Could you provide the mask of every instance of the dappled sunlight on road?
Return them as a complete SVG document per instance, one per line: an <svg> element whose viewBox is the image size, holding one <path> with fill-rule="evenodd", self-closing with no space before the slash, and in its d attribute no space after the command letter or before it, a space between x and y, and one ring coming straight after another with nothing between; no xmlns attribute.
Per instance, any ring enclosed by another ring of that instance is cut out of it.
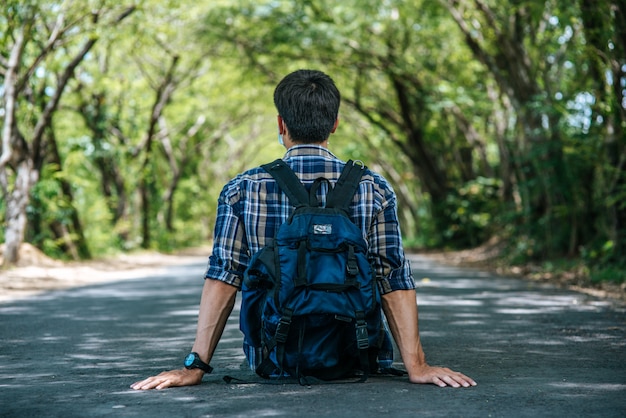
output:
<svg viewBox="0 0 626 418"><path fill-rule="evenodd" d="M196 266L184 272L176 268L176 273L43 294L29 299L0 305L0 401L8 399L16 410L31 408L36 393L45 393L47 404L76 411L76 404L85 408L85 415L123 414L141 416L146 407L153 411L194 410L195 416L227 414L236 405L241 416L285 416L285 411L298 411L299 415L332 414L337 391L337 385L324 385L305 388L291 385L225 384L221 378L225 375L246 379L257 377L245 367L238 321L240 305L239 295L211 365L216 368L199 386L155 392L139 392L128 388L131 383L167 369L178 368L194 342L198 308L203 282ZM509 408L511 399L538 414L548 405L562 405L572 412L586 409L587 404L572 406L571 401L615 397L626 389L624 379L626 310L623 305L614 306L608 301L527 281L491 276L482 272L433 265L426 260L414 259L412 264L417 285L416 299L419 307L422 342L430 364L444 365L464 372L480 382L477 389L455 393L454 398L466 405ZM416 414L439 397L444 404L455 402L450 396L434 387L416 387L408 384L405 378L394 378L384 382L372 378L356 390L342 391L341 405L354 405L359 411L364 401L377 407L377 414L397 414L398 402L415 399ZM272 398L280 397L282 404L269 403Z"/></svg>
<svg viewBox="0 0 626 418"><path fill-rule="evenodd" d="M135 280L48 293L31 298L34 303L0 305L0 313L5 321L21 321L20 329L11 328L3 332L2 346L11 347L11 351L23 351L22 361L15 363L6 361L5 348L0 353L0 381L17 383L26 369L36 367L40 372L37 377L30 373L26 385L40 390L47 385L73 386L76 381L98 379L99 371L103 373L101 378L112 379L123 379L130 383L140 374L157 373L166 368L179 368L193 341L199 296L203 280L190 281L188 276L168 276L153 277L154 286ZM189 305L184 310L180 307L182 299ZM18 337L29 334L29 339ZM154 303L143 304L146 300ZM168 305L174 308L167 311Z"/></svg>
<svg viewBox="0 0 626 418"><path fill-rule="evenodd" d="M623 304L524 280L493 276L471 270L439 266L434 270L428 260L415 259L412 264L417 285L417 301L420 308L420 326L422 341L430 361L436 364L450 364L465 368L467 357L464 353L475 353L476 365L466 372L484 385L493 376L512 385L533 379L535 387L541 387L541 397L557 403L572 396L590 397L589 391L601 392L602 388L617 392L625 388L624 372L620 382L615 382L614 368L622 368L626 349L626 308ZM585 381L581 375L595 383L576 385L574 381ZM606 326L606 320L614 317L618 325ZM555 384L546 374L560 376Z"/></svg>

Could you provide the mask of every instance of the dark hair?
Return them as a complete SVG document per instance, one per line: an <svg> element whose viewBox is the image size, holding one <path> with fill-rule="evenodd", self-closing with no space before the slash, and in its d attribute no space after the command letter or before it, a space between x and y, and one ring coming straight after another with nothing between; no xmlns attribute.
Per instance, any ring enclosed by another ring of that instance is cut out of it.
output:
<svg viewBox="0 0 626 418"><path fill-rule="evenodd" d="M284 77L277 86L274 92L274 102L279 114L283 118L292 140L297 143L320 143L329 137L338 116L340 101L340 94L333 81L329 76L320 71L312 70L298 70Z"/></svg>

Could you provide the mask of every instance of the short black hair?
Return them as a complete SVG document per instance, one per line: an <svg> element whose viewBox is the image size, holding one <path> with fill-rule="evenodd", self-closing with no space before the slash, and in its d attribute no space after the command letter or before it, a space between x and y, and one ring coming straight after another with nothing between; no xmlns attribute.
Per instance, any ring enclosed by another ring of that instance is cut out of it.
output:
<svg viewBox="0 0 626 418"><path fill-rule="evenodd" d="M338 116L340 101L340 94L333 80L322 71L302 69L289 74L280 81L274 92L274 102L279 114L283 118L292 140L297 143L320 143L328 138L333 128Z"/></svg>

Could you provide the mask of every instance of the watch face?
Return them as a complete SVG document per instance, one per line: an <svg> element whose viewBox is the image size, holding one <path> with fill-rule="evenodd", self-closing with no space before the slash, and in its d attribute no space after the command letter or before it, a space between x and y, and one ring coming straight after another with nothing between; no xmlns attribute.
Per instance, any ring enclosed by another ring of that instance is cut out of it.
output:
<svg viewBox="0 0 626 418"><path fill-rule="evenodd" d="M185 359L184 365L188 367L192 365L195 359L195 357L193 354L189 354Z"/></svg>

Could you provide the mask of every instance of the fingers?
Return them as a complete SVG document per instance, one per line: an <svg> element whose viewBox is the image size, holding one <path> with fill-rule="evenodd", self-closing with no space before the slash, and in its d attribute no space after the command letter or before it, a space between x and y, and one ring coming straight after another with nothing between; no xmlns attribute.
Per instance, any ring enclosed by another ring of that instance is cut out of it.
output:
<svg viewBox="0 0 626 418"><path fill-rule="evenodd" d="M139 390L162 389L172 386L172 382L168 379L158 376L154 376L143 380L143 381L136 382L130 386L132 389Z"/></svg>
<svg viewBox="0 0 626 418"><path fill-rule="evenodd" d="M434 376L432 382L434 384L440 387L446 387L447 385L443 380L436 376Z"/></svg>
<svg viewBox="0 0 626 418"><path fill-rule="evenodd" d="M410 376L410 381L414 383L431 383L441 387L466 388L478 385L475 381L469 377L461 373L453 371L447 368L433 367L429 367L417 376Z"/></svg>
<svg viewBox="0 0 626 418"><path fill-rule="evenodd" d="M468 387L472 384L465 379L455 376L444 376L443 378L438 380L441 382L440 387L450 386L455 388L464 387Z"/></svg>
<svg viewBox="0 0 626 418"><path fill-rule="evenodd" d="M175 370L163 372L156 376L149 377L141 381L136 382L130 386L133 389L138 390L163 389L176 386L181 386L196 385L201 382L203 373L199 370L188 370Z"/></svg>
<svg viewBox="0 0 626 418"><path fill-rule="evenodd" d="M459 373L457 374L459 375L461 380L459 381L458 382L464 387L476 386L477 384L473 379L463 374Z"/></svg>
<svg viewBox="0 0 626 418"><path fill-rule="evenodd" d="M440 386L450 386L456 388L462 387L466 388L472 386L476 386L476 382L469 377L461 373L452 371L452 370L443 368L442 371L445 372L443 376L438 376L440 381L445 384Z"/></svg>
<svg viewBox="0 0 626 418"><path fill-rule="evenodd" d="M449 386L455 388L459 388L461 387L466 388L478 385L475 381L469 377L457 372L449 371L441 375L435 376L434 383L441 387Z"/></svg>

